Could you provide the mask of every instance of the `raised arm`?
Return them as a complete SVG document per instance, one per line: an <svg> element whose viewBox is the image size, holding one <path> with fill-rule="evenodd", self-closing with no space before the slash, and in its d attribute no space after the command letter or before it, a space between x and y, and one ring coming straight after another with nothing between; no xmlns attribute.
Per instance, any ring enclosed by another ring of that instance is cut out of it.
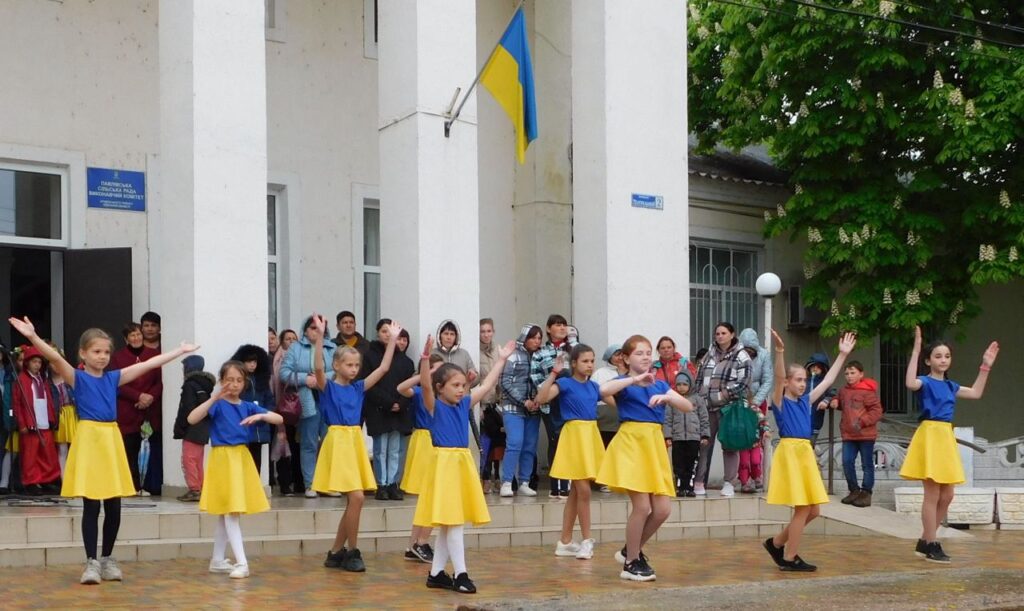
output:
<svg viewBox="0 0 1024 611"><path fill-rule="evenodd" d="M34 326L27 316L22 319L11 317L8 319L10 324L23 336L31 342L33 346L40 350L46 360L53 365L55 369L60 375L70 386L74 387L75 373L75 369L61 356L59 352L44 341L36 334Z"/></svg>
<svg viewBox="0 0 1024 611"><path fill-rule="evenodd" d="M283 424L283 417L277 413L269 411L257 414L253 414L243 419L240 424L244 426L248 426L261 421L266 422L272 425L278 425Z"/></svg>
<svg viewBox="0 0 1024 611"><path fill-rule="evenodd" d="M425 409L432 415L434 414L435 400L431 378L431 373L429 365L430 354L433 347L433 340L432 336L428 335L420 359L420 383L423 402Z"/></svg>
<svg viewBox="0 0 1024 611"><path fill-rule="evenodd" d="M911 355L909 359L905 377L905 386L912 391L919 391L923 383L918 378L918 370L922 341L922 336L920 327L916 325L913 347Z"/></svg>
<svg viewBox="0 0 1024 611"><path fill-rule="evenodd" d="M537 402L541 404L549 404L553 399L559 395L560 390L556 382L559 375L562 370L562 360L557 358L554 364L552 370L538 390L536 398Z"/></svg>
<svg viewBox="0 0 1024 611"><path fill-rule="evenodd" d="M839 342L839 354L821 381L811 392L809 398L809 402L813 405L828 391L841 371L843 371L845 361L848 356L856 346L856 335L850 332L843 334Z"/></svg>
<svg viewBox="0 0 1024 611"><path fill-rule="evenodd" d="M168 363L186 354L194 352L198 350L199 346L186 342L182 342L176 349L168 353L162 353L148 360L131 365L121 370L120 376L119 385L124 385L136 379L148 371L159 368Z"/></svg>
<svg viewBox="0 0 1024 611"><path fill-rule="evenodd" d="M514 341L510 340L504 346L499 349L497 358L488 374L480 384L471 391L471 405L475 405L478 403L494 389L501 375L508 357L515 352L516 345Z"/></svg>
<svg viewBox="0 0 1024 611"><path fill-rule="evenodd" d="M772 328L772 337L775 345L774 349L775 353L775 382L772 389L771 397L772 405L781 409L785 383L787 376L787 365L785 362L785 348L784 343L776 331Z"/></svg>
<svg viewBox="0 0 1024 611"><path fill-rule="evenodd" d="M981 399L987 382L987 378L992 366L995 361L999 351L999 346L998 342L992 341L983 355L982 362L975 383L970 387L961 387L956 394L957 398L974 399Z"/></svg>
<svg viewBox="0 0 1024 611"><path fill-rule="evenodd" d="M393 322L388 325L389 333L389 341L384 354L381 364L364 379L364 390L368 390L378 383L389 370L392 362L398 336L401 331L401 327L397 322Z"/></svg>
<svg viewBox="0 0 1024 611"><path fill-rule="evenodd" d="M632 384L649 383L653 382L655 379L654 373L648 372L640 375L623 378L616 378L601 385L599 390L601 397L607 401L609 398L614 399L614 396Z"/></svg>
<svg viewBox="0 0 1024 611"><path fill-rule="evenodd" d="M313 362L314 370L313 374L316 380L316 387L321 390L325 388L327 381L323 351L324 334L326 327L326 320L315 312L313 315L312 327L314 336L314 340L312 348L313 352Z"/></svg>
<svg viewBox="0 0 1024 611"><path fill-rule="evenodd" d="M193 409L187 416L188 423L193 425L202 421L208 414L209 410L214 403L221 398L221 388L218 386L208 399Z"/></svg>

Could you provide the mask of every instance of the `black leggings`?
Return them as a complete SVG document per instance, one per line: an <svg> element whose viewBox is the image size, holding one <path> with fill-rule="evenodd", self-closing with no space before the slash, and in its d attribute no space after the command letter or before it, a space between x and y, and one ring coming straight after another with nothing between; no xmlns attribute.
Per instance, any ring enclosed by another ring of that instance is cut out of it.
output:
<svg viewBox="0 0 1024 611"><path fill-rule="evenodd" d="M98 525L101 501L83 498L83 508L82 533L87 559L96 559L96 555L98 535ZM103 557L109 557L112 553L119 529L121 517L121 497L102 500L104 513L103 532L103 546L102 553Z"/></svg>

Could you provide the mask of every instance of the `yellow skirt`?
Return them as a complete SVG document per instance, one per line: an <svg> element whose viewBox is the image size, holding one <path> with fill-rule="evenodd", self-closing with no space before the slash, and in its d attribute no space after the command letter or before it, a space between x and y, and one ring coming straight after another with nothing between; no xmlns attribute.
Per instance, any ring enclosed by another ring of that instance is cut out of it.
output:
<svg viewBox="0 0 1024 611"><path fill-rule="evenodd" d="M20 447L19 432L15 430L10 432L6 443L5 450L7 452L13 453L17 453L20 451Z"/></svg>
<svg viewBox="0 0 1024 611"><path fill-rule="evenodd" d="M431 527L464 525L468 522L478 525L490 522L490 517L482 490L475 462L467 448L457 448L444 447L435 449L430 461L423 487L419 495L413 522L414 525Z"/></svg>
<svg viewBox="0 0 1024 611"><path fill-rule="evenodd" d="M419 495L428 476L431 457L435 451L429 430L423 429L415 429L412 434L408 445L402 480L399 487L406 493Z"/></svg>
<svg viewBox="0 0 1024 611"><path fill-rule="evenodd" d="M561 431L555 456L550 469L550 476L558 479L573 480L592 480L596 479L605 455L605 449L595 420L571 420L566 422Z"/></svg>
<svg viewBox="0 0 1024 611"><path fill-rule="evenodd" d="M246 445L232 445L230 446L215 446L211 449L207 463L199 505L200 510L212 514L221 515L234 513L251 514L269 510L270 506L251 455Z"/></svg>
<svg viewBox="0 0 1024 611"><path fill-rule="evenodd" d="M345 493L357 490L377 490L375 478L363 437L361 427L332 425L328 429L319 453L313 477L312 489L319 492L338 492Z"/></svg>
<svg viewBox="0 0 1024 611"><path fill-rule="evenodd" d="M116 422L100 422L88 420L78 421L74 442L70 448L63 477L61 495L65 497L81 497L97 500L132 496L136 494L121 434Z"/></svg>
<svg viewBox="0 0 1024 611"><path fill-rule="evenodd" d="M77 411L73 405L66 405L61 407L59 414L59 426L55 436L55 442L59 444L63 443L70 444L74 441L78 423Z"/></svg>
<svg viewBox="0 0 1024 611"><path fill-rule="evenodd" d="M828 503L829 499L821 477L813 448L809 440L796 438L782 438L776 448L772 458L766 502L772 504L794 506L808 506Z"/></svg>
<svg viewBox="0 0 1024 611"><path fill-rule="evenodd" d="M618 431L608 447L597 476L597 482L609 486L613 491L621 493L636 492L668 496L674 496L676 492L667 450L664 439L661 424L634 422L622 422Z"/></svg>
<svg viewBox="0 0 1024 611"><path fill-rule="evenodd" d="M926 420L921 422L912 438L907 454L900 471L900 476L905 479L918 480L930 479L941 484L961 484L965 482L965 476L951 423Z"/></svg>

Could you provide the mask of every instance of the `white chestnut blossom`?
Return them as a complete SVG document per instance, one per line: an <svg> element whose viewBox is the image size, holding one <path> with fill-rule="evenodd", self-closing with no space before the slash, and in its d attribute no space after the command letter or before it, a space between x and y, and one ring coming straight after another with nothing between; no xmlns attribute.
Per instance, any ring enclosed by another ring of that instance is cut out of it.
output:
<svg viewBox="0 0 1024 611"><path fill-rule="evenodd" d="M812 228L808 228L808 243L821 243L823 240L822 234L821 234L819 229L811 227Z"/></svg>
<svg viewBox="0 0 1024 611"><path fill-rule="evenodd" d="M834 316L838 316L840 313L838 304L837 300L833 299L831 305L830 313Z"/></svg>
<svg viewBox="0 0 1024 611"><path fill-rule="evenodd" d="M1011 205L1010 199L1007 191L1002 190L999 195L999 202L1001 206L1005 209L1010 209Z"/></svg>
<svg viewBox="0 0 1024 611"><path fill-rule="evenodd" d="M838 236L841 243L845 244L850 241L849 237L844 228L841 227L838 232Z"/></svg>
<svg viewBox="0 0 1024 611"><path fill-rule="evenodd" d="M883 294L882 303L888 305L892 304L893 302L890 289L885 287Z"/></svg>
<svg viewBox="0 0 1024 611"><path fill-rule="evenodd" d="M920 297L919 293L917 289L912 289L907 291L905 295L905 304L909 306L920 305Z"/></svg>
<svg viewBox="0 0 1024 611"><path fill-rule="evenodd" d="M889 0L882 0L879 3L879 15L882 17L887 18L895 11L896 7L895 3Z"/></svg>
<svg viewBox="0 0 1024 611"><path fill-rule="evenodd" d="M936 89L941 89L944 85L943 77L940 72L936 70L933 76L933 87Z"/></svg>

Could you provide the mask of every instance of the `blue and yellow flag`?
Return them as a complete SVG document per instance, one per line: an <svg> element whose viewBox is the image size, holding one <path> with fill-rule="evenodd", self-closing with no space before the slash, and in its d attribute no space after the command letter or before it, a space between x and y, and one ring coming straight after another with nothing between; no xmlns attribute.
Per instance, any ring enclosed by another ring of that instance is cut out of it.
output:
<svg viewBox="0 0 1024 611"><path fill-rule="evenodd" d="M524 162L526 150L530 142L537 138L537 123L532 66L527 39L526 21L521 7L514 16L495 50L487 62L481 74L481 82L491 93L509 116L515 127L517 158L520 164Z"/></svg>

